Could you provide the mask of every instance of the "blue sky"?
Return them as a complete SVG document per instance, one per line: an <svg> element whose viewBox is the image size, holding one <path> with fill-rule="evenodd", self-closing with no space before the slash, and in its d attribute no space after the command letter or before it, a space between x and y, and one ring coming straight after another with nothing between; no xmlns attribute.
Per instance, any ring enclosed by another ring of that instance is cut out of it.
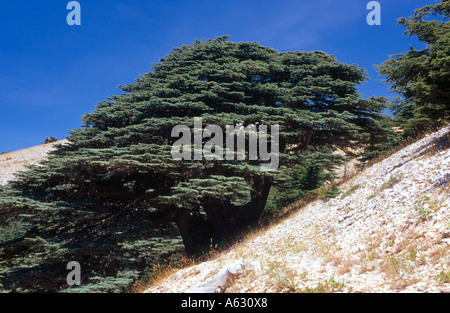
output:
<svg viewBox="0 0 450 313"><path fill-rule="evenodd" d="M296 50L307 51L320 50L335 55L339 61L366 68L371 79L359 89L363 97L378 96L394 96L373 67L380 64L393 54L407 51L411 45L417 48L424 46L414 38L403 36L404 28L395 24L398 18L412 15L414 10L428 4L433 4L435 0L380 0L382 20L382 26L369 26L366 21L368 0L317 0L313 1L295 0L138 0L118 1L112 0L78 1L81 5L81 26L69 26L66 21L68 0L24 1L2 1L0 16L0 152L12 151L41 144L46 137L54 136L63 140L68 130L79 128L81 115L95 109L97 102L104 100L110 95L120 93L116 86L133 82L140 74L150 71L152 65L181 43L189 44L198 39L206 39L228 34L231 41L255 41L283 52Z"/></svg>

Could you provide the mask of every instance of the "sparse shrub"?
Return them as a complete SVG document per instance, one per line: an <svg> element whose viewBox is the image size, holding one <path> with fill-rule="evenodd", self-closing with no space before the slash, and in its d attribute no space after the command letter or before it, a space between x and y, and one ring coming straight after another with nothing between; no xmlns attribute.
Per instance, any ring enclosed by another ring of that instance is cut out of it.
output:
<svg viewBox="0 0 450 313"><path fill-rule="evenodd" d="M302 291L300 292L305 293L326 293L341 292L345 290L347 288L344 283L333 281L335 280L329 280L322 283L322 282L318 284L315 288L306 288ZM347 289L350 291L353 289L349 288Z"/></svg>
<svg viewBox="0 0 450 313"><path fill-rule="evenodd" d="M418 212L419 216L418 222L423 222L427 220L428 220L430 214L437 211L439 209L435 203L426 195L423 195L415 202L414 209Z"/></svg>
<svg viewBox="0 0 450 313"><path fill-rule="evenodd" d="M450 271L441 271L441 272L437 277L438 280L441 285L446 283L450 283Z"/></svg>
<svg viewBox="0 0 450 313"><path fill-rule="evenodd" d="M280 291L296 292L296 286L294 281L295 273L292 269L288 268L286 264L282 262L272 261L266 264L267 272L268 275L277 282Z"/></svg>
<svg viewBox="0 0 450 313"><path fill-rule="evenodd" d="M391 175L387 181L380 187L380 191L391 188L395 185L402 180L403 176L402 172L401 174L393 175Z"/></svg>
<svg viewBox="0 0 450 313"><path fill-rule="evenodd" d="M381 269L385 274L391 278L394 278L398 276L400 272L400 269L404 266L403 261L401 258L390 255L387 255L383 260L381 264Z"/></svg>
<svg viewBox="0 0 450 313"><path fill-rule="evenodd" d="M341 192L340 188L337 185L333 184L319 195L319 199L324 200L325 200L337 197Z"/></svg>
<svg viewBox="0 0 450 313"><path fill-rule="evenodd" d="M361 185L359 184L355 184L357 185L354 185L342 194L342 199L347 197L348 196L352 195L357 190L361 188Z"/></svg>
<svg viewBox="0 0 450 313"><path fill-rule="evenodd" d="M50 137L46 137L43 143L43 144L54 143L52 142L56 142L59 140L56 137L52 136Z"/></svg>
<svg viewBox="0 0 450 313"><path fill-rule="evenodd" d="M415 261L417 260L417 256L418 252L416 249L412 249L407 253L406 258L407 259L411 261Z"/></svg>

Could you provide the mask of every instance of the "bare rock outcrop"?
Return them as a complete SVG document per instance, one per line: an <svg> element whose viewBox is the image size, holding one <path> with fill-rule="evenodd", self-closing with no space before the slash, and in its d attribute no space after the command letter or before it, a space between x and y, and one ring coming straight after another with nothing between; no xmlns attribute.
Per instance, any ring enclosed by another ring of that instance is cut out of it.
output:
<svg viewBox="0 0 450 313"><path fill-rule="evenodd" d="M244 274L245 270L245 266L242 261L238 261L230 265L225 266L219 273L212 278L204 282L198 284L192 287L185 291L185 293L222 293L225 291L226 287L229 282L231 278L239 276Z"/></svg>

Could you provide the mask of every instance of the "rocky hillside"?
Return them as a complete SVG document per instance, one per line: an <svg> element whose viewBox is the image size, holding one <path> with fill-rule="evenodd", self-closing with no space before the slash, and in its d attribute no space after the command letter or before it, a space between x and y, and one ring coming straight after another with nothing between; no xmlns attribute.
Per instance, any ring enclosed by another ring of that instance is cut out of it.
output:
<svg viewBox="0 0 450 313"><path fill-rule="evenodd" d="M26 149L21 150L13 152L6 153L0 154L0 185L6 184L10 180L14 179L14 173L24 170L26 165L30 165L35 164L42 160L47 154L47 153L53 149L55 144L62 144L66 142L65 140L54 142L55 143L44 144Z"/></svg>
<svg viewBox="0 0 450 313"><path fill-rule="evenodd" d="M227 284L219 291L244 293L277 292L450 292L450 155L449 142L450 126L401 150L390 157L366 169L341 185L341 195L327 201L317 200L305 206L283 222L251 236L233 248L209 261L177 271L162 281L147 288L146 293L162 293L185 292L215 281L217 273L223 273L227 266L239 264L243 271L232 272Z"/></svg>
<svg viewBox="0 0 450 313"><path fill-rule="evenodd" d="M188 292L216 284L217 274L231 274L220 279L227 278L227 284L218 289L223 292L376 292L450 292L450 171L449 126L405 148L388 158L370 167L340 185L342 193L333 199L315 201L301 208L294 214L279 224L249 236L233 248L209 261L174 272L164 280L147 287L144 292L151 293ZM14 178L14 173L23 169L25 165L37 163L52 149L54 144L47 144L15 152L0 155L0 185ZM226 272L228 268L240 269Z"/></svg>

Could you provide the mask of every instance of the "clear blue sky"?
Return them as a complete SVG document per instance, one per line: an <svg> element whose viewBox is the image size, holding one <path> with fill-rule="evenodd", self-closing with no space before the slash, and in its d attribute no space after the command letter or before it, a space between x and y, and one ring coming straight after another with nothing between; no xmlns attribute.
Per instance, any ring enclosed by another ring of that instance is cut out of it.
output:
<svg viewBox="0 0 450 313"><path fill-rule="evenodd" d="M98 102L120 92L116 85L130 83L141 74L149 71L153 63L157 62L180 43L189 44L198 39L206 39L228 34L232 41L257 41L261 44L282 51L300 50L305 51L321 50L336 56L338 60L350 64L354 63L366 69L371 79L359 89L364 97L375 96L393 96L374 68L375 64L381 64L389 55L406 51L412 45L421 49L421 44L413 38L402 36L404 28L395 24L398 18L411 16L415 9L432 3L436 0L381 0L382 26L369 26L366 22L368 0L203 0L121 0L79 0L81 7L81 26L69 26L66 21L68 0L31 1L1 1L0 15L0 152L12 151L41 144L46 137L53 136L63 140L69 129L79 128L81 115L93 110Z"/></svg>

